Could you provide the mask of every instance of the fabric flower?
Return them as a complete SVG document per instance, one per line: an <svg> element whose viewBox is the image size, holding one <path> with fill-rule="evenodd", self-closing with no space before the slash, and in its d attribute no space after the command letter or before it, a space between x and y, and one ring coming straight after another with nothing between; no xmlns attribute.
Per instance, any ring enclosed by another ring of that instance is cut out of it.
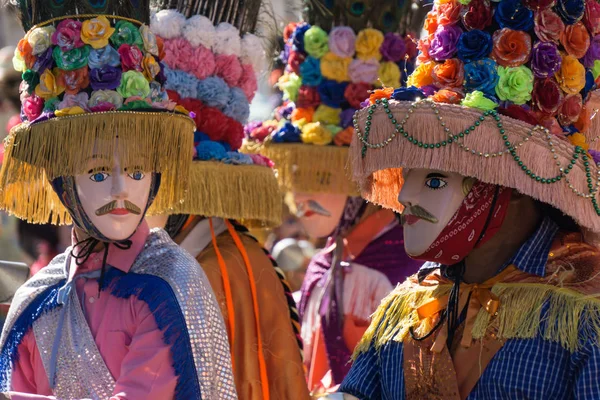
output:
<svg viewBox="0 0 600 400"><path fill-rule="evenodd" d="M596 60L595 59L594 64L591 68L591 70L593 74L594 79L598 79L598 78L600 75L600 60Z"/></svg>
<svg viewBox="0 0 600 400"><path fill-rule="evenodd" d="M384 61L388 61L397 62L403 60L406 54L406 44L404 40L400 35L396 33L389 32L385 34L383 43L380 49L381 54Z"/></svg>
<svg viewBox="0 0 600 400"><path fill-rule="evenodd" d="M472 0L466 8L466 12L462 16L463 25L468 30L485 30L492 22L492 9L489 0Z"/></svg>
<svg viewBox="0 0 600 400"><path fill-rule="evenodd" d="M144 75L148 81L152 81L160 71L160 67L158 63L152 54L148 53L144 56L142 64L143 70Z"/></svg>
<svg viewBox="0 0 600 400"><path fill-rule="evenodd" d="M324 127L321 123L315 122L317 123L309 123L305 125L302 129L301 138L303 143L319 145L327 145L331 143L333 139L331 132Z"/></svg>
<svg viewBox="0 0 600 400"><path fill-rule="evenodd" d="M125 43L118 48L118 52L121 58L121 65L123 72L134 70L139 72L143 71L142 63L143 61L143 54L139 48L134 45L130 45Z"/></svg>
<svg viewBox="0 0 600 400"><path fill-rule="evenodd" d="M565 30L560 34L560 41L567 53L579 59L585 55L590 45L590 38L586 28L582 22L578 22L572 25L567 25Z"/></svg>
<svg viewBox="0 0 600 400"><path fill-rule="evenodd" d="M82 22L71 19L67 19L61 21L57 26L56 30L51 36L52 44L59 46L64 51L66 51L85 46L81 38L81 32Z"/></svg>
<svg viewBox="0 0 600 400"><path fill-rule="evenodd" d="M321 64L320 60L312 57L307 57L305 61L300 65L300 74L302 77L302 84L309 86L318 86L321 82L323 78L321 68ZM326 71L330 76L334 75L333 72L326 69Z"/></svg>
<svg viewBox="0 0 600 400"><path fill-rule="evenodd" d="M535 13L535 21L534 30L536 35L541 41L559 43L561 34L565 29L565 25L559 16L550 9L546 9Z"/></svg>
<svg viewBox="0 0 600 400"><path fill-rule="evenodd" d="M329 51L328 40L328 36L326 32L321 28L317 26L313 26L306 31L304 38L304 44L305 52L311 56L315 58L320 58L324 55Z"/></svg>
<svg viewBox="0 0 600 400"><path fill-rule="evenodd" d="M495 95L495 88L498 81L498 75L495 62L488 58L465 64L464 68L465 80L464 87L466 91L472 91L477 90L482 92L487 95Z"/></svg>
<svg viewBox="0 0 600 400"><path fill-rule="evenodd" d="M496 87L496 93L500 100L507 100L519 105L522 105L531 99L531 95L533 88L533 74L531 70L525 66L513 67L504 67L500 66L498 69L498 74L499 78Z"/></svg>
<svg viewBox="0 0 600 400"><path fill-rule="evenodd" d="M296 51L291 51L287 60L287 68L298 75L301 75L300 68L301 64L306 60L307 56L303 53Z"/></svg>
<svg viewBox="0 0 600 400"><path fill-rule="evenodd" d="M585 10L583 20L584 23L587 28L592 36L594 36L600 33L600 3L593 1L585 2Z"/></svg>
<svg viewBox="0 0 600 400"><path fill-rule="evenodd" d="M522 4L520 0L504 0L499 2L496 8L494 16L496 21L501 28L509 28L514 30L529 31L533 28L533 12Z"/></svg>
<svg viewBox="0 0 600 400"><path fill-rule="evenodd" d="M418 52L417 49L416 45L416 41L411 34L407 34L405 37L406 53L406 57L408 57L408 59L412 59L416 58Z"/></svg>
<svg viewBox="0 0 600 400"><path fill-rule="evenodd" d="M37 55L42 53L46 51L52 44L52 37L55 32L55 28L51 26L42 27L36 28L29 32L26 37L32 49L32 54Z"/></svg>
<svg viewBox="0 0 600 400"><path fill-rule="evenodd" d="M335 81L329 80L323 80L321 84L318 86L318 90L322 103L330 107L335 108L340 108L342 103L344 102L344 95L346 87L349 84L345 82L340 83Z"/></svg>
<svg viewBox="0 0 600 400"><path fill-rule="evenodd" d="M369 92L372 88L371 84L366 83L352 83L347 86L344 93L344 97L351 107L357 109L361 108L360 104L369 97Z"/></svg>
<svg viewBox="0 0 600 400"><path fill-rule="evenodd" d="M111 27L109 20L103 16L99 16L83 22L81 28L81 40L95 49L99 49L108 45L109 39L115 31L115 29Z"/></svg>
<svg viewBox="0 0 600 400"><path fill-rule="evenodd" d="M447 25L445 26L440 26L434 35L430 45L429 54L433 60L442 61L453 57L457 52L457 46L462 33L462 29L455 25Z"/></svg>
<svg viewBox="0 0 600 400"><path fill-rule="evenodd" d="M531 125L537 125L538 121L534 114L529 111L518 105L511 104L506 107L501 107L498 111L503 115L505 115L515 119L520 120L527 123Z"/></svg>
<svg viewBox="0 0 600 400"><path fill-rule="evenodd" d="M390 87L395 88L400 86L401 72L397 64L393 62L387 61L389 62L381 62L378 73L381 84L385 87Z"/></svg>
<svg viewBox="0 0 600 400"><path fill-rule="evenodd" d="M293 37L292 36L296 28L299 24L298 22L289 22L285 27L283 33L283 38L285 42L286 42Z"/></svg>
<svg viewBox="0 0 600 400"><path fill-rule="evenodd" d="M195 97L202 101L209 106L222 110L227 104L230 97L229 88L223 79L214 76L198 82L197 87L197 95Z"/></svg>
<svg viewBox="0 0 600 400"><path fill-rule="evenodd" d="M351 27L344 26L340 26L332 29L329 35L329 40L328 44L330 52L331 52L342 58L349 57L353 57L355 51L356 35Z"/></svg>
<svg viewBox="0 0 600 400"><path fill-rule="evenodd" d="M148 81L145 78L142 73L136 71L130 70L131 71L123 72L120 85L117 89L118 93L125 98L128 98L134 96L138 96L144 98L148 97L150 93L150 89Z"/></svg>
<svg viewBox="0 0 600 400"><path fill-rule="evenodd" d="M253 101L252 100L258 88L257 78L251 65L242 65L242 77L240 78L240 82L238 87L243 90L247 97L249 101Z"/></svg>
<svg viewBox="0 0 600 400"><path fill-rule="evenodd" d="M288 74L284 74L279 80L277 84L278 88L284 93L284 99L292 101L296 101L299 89L302 84L301 78L297 75L293 73Z"/></svg>
<svg viewBox="0 0 600 400"><path fill-rule="evenodd" d="M419 65L413 72L409 77L407 81L407 86L414 86L420 88L424 86L431 85L433 82L433 78L432 74L436 63L432 62L428 62Z"/></svg>
<svg viewBox="0 0 600 400"><path fill-rule="evenodd" d="M430 47L430 42L429 38L425 39L420 39L418 42L417 47L419 51L419 53L417 59L417 63L420 64L425 63L431 61L431 58L429 53Z"/></svg>
<svg viewBox="0 0 600 400"><path fill-rule="evenodd" d="M461 4L455 0L447 0L449 1L440 2L436 4L435 10L438 15L438 24L443 26L455 24L459 20L462 8Z"/></svg>
<svg viewBox="0 0 600 400"><path fill-rule="evenodd" d="M65 92L69 95L74 95L85 89L89 86L90 82L88 75L88 67L83 67L76 70L66 71L62 70L58 70L57 80L59 85L65 87Z"/></svg>
<svg viewBox="0 0 600 400"><path fill-rule="evenodd" d="M117 89L120 84L122 76L122 70L118 68L107 65L107 66L100 68L95 68L90 70L89 75L90 86L91 86L93 90L110 90Z"/></svg>
<svg viewBox="0 0 600 400"><path fill-rule="evenodd" d="M43 73L47 69L52 68L54 62L52 49L48 48L45 52L40 54L36 59L34 64L32 70L39 74Z"/></svg>
<svg viewBox="0 0 600 400"><path fill-rule="evenodd" d="M110 40L111 44L116 48L120 48L122 44L127 44L131 46L135 45L139 47L140 49L144 48L144 43L141 35L138 29L135 25L128 21L123 20L119 20L115 26L115 32L111 35Z"/></svg>
<svg viewBox="0 0 600 400"><path fill-rule="evenodd" d="M583 17L585 10L585 0L557 0L557 5L556 3L555 9L557 13L567 25L571 25L581 20Z"/></svg>
<svg viewBox="0 0 600 400"><path fill-rule="evenodd" d="M394 92L394 88L384 88L380 89L377 89L373 91L369 97L369 103L372 104L376 104L377 100L386 99L390 99Z"/></svg>
<svg viewBox="0 0 600 400"><path fill-rule="evenodd" d="M320 103L320 97L316 88L315 87L301 86L299 90L298 97L297 101L295 103L296 107L301 108L313 108L317 107Z"/></svg>
<svg viewBox="0 0 600 400"><path fill-rule="evenodd" d="M40 83L36 86L35 90L35 94L39 97L44 99L48 99L59 95L64 92L65 88L60 85L56 78L54 73L50 70L46 70L40 77Z"/></svg>
<svg viewBox="0 0 600 400"><path fill-rule="evenodd" d="M494 44L491 58L495 60L497 64L506 67L515 67L526 63L529 59L532 44L530 35L522 31L516 31L508 28L504 28L493 33L493 40Z"/></svg>
<svg viewBox="0 0 600 400"><path fill-rule="evenodd" d="M492 110L499 106L498 104L492 100L486 97L483 92L479 91L474 91L466 94L463 100L461 101L461 105L466 107L475 108L483 110Z"/></svg>
<svg viewBox="0 0 600 400"><path fill-rule="evenodd" d="M583 59L583 65L587 68L593 68L595 60L600 60L600 35L595 35L592 40L589 47Z"/></svg>
<svg viewBox="0 0 600 400"><path fill-rule="evenodd" d="M89 54L88 63L90 69L95 68L101 68L106 65L114 67L119 67L121 64L121 57L119 53L111 46L107 46L99 49L92 49Z"/></svg>
<svg viewBox="0 0 600 400"><path fill-rule="evenodd" d="M440 88L459 88L463 86L464 74L463 63L454 57L453 59L449 59L440 64L435 65L433 72L433 84Z"/></svg>
<svg viewBox="0 0 600 400"><path fill-rule="evenodd" d="M575 94L580 92L585 86L585 68L576 58L570 55L566 55L562 59L561 67L555 75L557 81L563 91L567 94Z"/></svg>
<svg viewBox="0 0 600 400"><path fill-rule="evenodd" d="M376 59L377 61L381 60L382 56L380 49L384 41L384 36L382 32L378 30L370 28L366 28L359 32L355 43L356 49L356 54L359 59L363 60Z"/></svg>
<svg viewBox="0 0 600 400"><path fill-rule="evenodd" d="M155 34L153 33L148 25L143 24L139 29L139 33L142 39L143 47L145 51L155 56L159 57L159 51L157 39Z"/></svg>
<svg viewBox="0 0 600 400"><path fill-rule="evenodd" d="M28 91L30 93L32 93L37 85L39 84L40 80L40 75L36 72L33 70L28 70L24 71L22 75L22 80L27 83Z"/></svg>
<svg viewBox="0 0 600 400"><path fill-rule="evenodd" d="M345 57L341 57L331 52L329 52L322 57L320 61L320 71L323 77L340 82L346 81L350 80L349 75L349 68L353 58ZM316 86L315 84L310 86ZM304 72L303 77L304 79Z"/></svg>
<svg viewBox="0 0 600 400"><path fill-rule="evenodd" d="M403 87L395 89L391 97L393 99L399 101L409 101L413 102L419 99L425 98L424 93L419 89L413 86L409 87Z"/></svg>
<svg viewBox="0 0 600 400"><path fill-rule="evenodd" d="M90 52L90 46L83 46L85 47L75 48L64 53L58 46L53 49L53 57L59 69L67 70L67 71L81 68L88 65L88 59Z"/></svg>
<svg viewBox="0 0 600 400"><path fill-rule="evenodd" d="M33 66L37 58L32 54L33 50L27 39L23 37L19 42L15 51L15 56L13 59L13 64L16 71L23 72L27 69L32 69Z"/></svg>
<svg viewBox="0 0 600 400"><path fill-rule="evenodd" d="M456 104L460 104L464 96L460 93L452 90L446 89L441 89L431 96L431 100L437 103Z"/></svg>
<svg viewBox="0 0 600 400"><path fill-rule="evenodd" d="M277 130L272 136L272 141L276 143L298 143L302 142L301 137L301 132L299 128L290 122L287 122Z"/></svg>
<svg viewBox="0 0 600 400"><path fill-rule="evenodd" d="M352 108L349 108L342 111L339 116L340 117L340 121L339 126L343 129L353 126L353 117L357 110Z"/></svg>
<svg viewBox="0 0 600 400"><path fill-rule="evenodd" d="M43 111L44 103L43 99L36 95L31 95L33 96L28 96L25 100L22 105L22 110L26 117L28 121L32 121L39 117Z"/></svg>
<svg viewBox="0 0 600 400"><path fill-rule="evenodd" d="M565 98L560 108L558 115L558 120L560 124L564 126L574 124L578 119L583 107L583 103L582 98L580 94L576 94L574 95L570 95Z"/></svg>
<svg viewBox="0 0 600 400"><path fill-rule="evenodd" d="M164 53L165 51L164 62L172 69L178 69L187 72L191 72L190 65L190 60L192 60L194 55L194 49L188 41L183 38L179 37L174 39L164 40Z"/></svg>
<svg viewBox="0 0 600 400"><path fill-rule="evenodd" d="M75 94L65 94L62 101L57 105L57 109L62 109L75 107L79 107L86 111L88 110L88 106L89 98L88 94L85 92Z"/></svg>
<svg viewBox="0 0 600 400"><path fill-rule="evenodd" d="M462 61L466 63L482 59L488 57L492 51L493 47L492 39L489 33L475 29L468 32L465 32L461 35L457 45L457 57Z"/></svg>
<svg viewBox="0 0 600 400"><path fill-rule="evenodd" d="M290 117L292 121L298 123L302 121L304 121L304 123L308 123L313 121L314 109L312 108L298 108L294 109Z"/></svg>
<svg viewBox="0 0 600 400"><path fill-rule="evenodd" d="M234 55L217 54L215 57L215 74L223 79L229 86L233 87L237 86L241 78L243 72L242 67L240 63L239 58Z"/></svg>
<svg viewBox="0 0 600 400"><path fill-rule="evenodd" d="M427 13L426 18L423 25L423 29L427 32L429 37L433 37L432 36L436 31L439 25L438 22L438 15L436 11L431 11Z"/></svg>
<svg viewBox="0 0 600 400"><path fill-rule="evenodd" d="M328 106L324 104L318 106L313 115L313 122L319 122L323 123L327 125L339 125L341 120L340 119L341 108L333 108Z"/></svg>
<svg viewBox="0 0 600 400"><path fill-rule="evenodd" d="M545 9L551 7L555 5L555 0L523 0L523 4L527 7L533 11L537 11Z"/></svg>
<svg viewBox="0 0 600 400"><path fill-rule="evenodd" d="M537 42L534 46L531 55L531 68L535 77L540 78L546 78L554 75L560 68L562 60L557 47L553 42Z"/></svg>
<svg viewBox="0 0 600 400"><path fill-rule="evenodd" d="M121 108L123 104L123 98L118 92L111 90L99 90L93 92L89 100L88 105L91 108L95 107L102 103L109 103L113 105L117 109Z"/></svg>
<svg viewBox="0 0 600 400"><path fill-rule="evenodd" d="M355 83L363 82L372 84L377 81L380 64L376 59L372 58L367 60L357 59L353 60L350 64L348 70L348 75L351 81Z"/></svg>
<svg viewBox="0 0 600 400"><path fill-rule="evenodd" d="M303 23L298 25L295 30L293 34L292 39L293 46L295 50L300 52L305 53L304 40L305 33L312 27L309 24Z"/></svg>
<svg viewBox="0 0 600 400"><path fill-rule="evenodd" d="M238 84L244 75L243 67L240 66L241 72L233 71L238 68L239 63L236 59L236 65L232 67L230 71L225 68L221 67L217 73L217 58L212 51L201 45L193 49L192 53L192 57L189 61L187 67L187 71L199 79L202 80L216 73L220 76L229 76L233 75L231 79L237 79ZM235 78L236 74L239 77Z"/></svg>
<svg viewBox="0 0 600 400"><path fill-rule="evenodd" d="M537 79L534 84L532 95L532 104L533 108L548 116L554 116L558 110L563 100L563 94L557 82L551 78L545 79Z"/></svg>
<svg viewBox="0 0 600 400"><path fill-rule="evenodd" d="M336 134L333 141L336 146L349 146L351 143L352 139L354 135L354 128L351 126L346 128L340 132Z"/></svg>
<svg viewBox="0 0 600 400"><path fill-rule="evenodd" d="M64 117L69 116L78 115L86 113L86 110L78 106L73 106L75 107L69 107L61 109L56 110L55 112L55 116L58 117Z"/></svg>

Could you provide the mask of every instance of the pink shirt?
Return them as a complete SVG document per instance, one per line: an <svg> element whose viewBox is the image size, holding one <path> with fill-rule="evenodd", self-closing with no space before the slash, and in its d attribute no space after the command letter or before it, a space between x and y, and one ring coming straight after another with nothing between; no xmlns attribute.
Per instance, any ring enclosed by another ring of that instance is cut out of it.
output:
<svg viewBox="0 0 600 400"><path fill-rule="evenodd" d="M81 278L76 283L76 289L83 306L87 321L101 355L116 383L111 400L173 399L177 380L173 367L170 347L163 342L163 332L159 330L154 318L147 305L133 296L127 299L114 298L106 290L99 298L97 280ZM36 342L31 329L25 336L18 348L19 360L14 367L12 378L12 387L14 391L9 393L13 400L38 399L54 399ZM132 237L132 247L125 251L111 245L106 263L124 272L128 272L137 256L142 250L149 232L148 225L144 221ZM93 254L82 266L71 265L71 276L101 268L103 252Z"/></svg>

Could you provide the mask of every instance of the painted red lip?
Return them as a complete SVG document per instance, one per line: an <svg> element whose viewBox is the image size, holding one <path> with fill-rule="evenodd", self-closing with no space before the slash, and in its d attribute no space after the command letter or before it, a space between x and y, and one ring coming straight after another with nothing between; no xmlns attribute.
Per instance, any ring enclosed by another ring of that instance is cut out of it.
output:
<svg viewBox="0 0 600 400"><path fill-rule="evenodd" d="M130 213L127 209L123 208L118 208L111 211L110 214L117 215L125 215Z"/></svg>
<svg viewBox="0 0 600 400"><path fill-rule="evenodd" d="M421 219L413 215L406 215L405 217L405 221L408 225L412 225L414 224L420 220Z"/></svg>

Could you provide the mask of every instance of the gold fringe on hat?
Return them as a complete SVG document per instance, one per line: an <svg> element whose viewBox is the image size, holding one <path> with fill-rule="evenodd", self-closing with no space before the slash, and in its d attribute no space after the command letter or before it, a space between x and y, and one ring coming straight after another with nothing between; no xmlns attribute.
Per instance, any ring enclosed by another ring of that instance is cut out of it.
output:
<svg viewBox="0 0 600 400"><path fill-rule="evenodd" d="M183 198L188 185L189 168L192 161L194 122L186 116L166 112L115 111L109 112L81 114L56 118L33 124L24 123L14 128L6 140L4 162L0 171L0 209L32 223L46 223L63 224L70 223L70 216L49 184L52 180L61 176L70 176L85 173L92 158L102 157L107 166L113 166L116 154L122 167L150 172L161 172L161 184L159 193L148 213L157 213L169 209Z"/></svg>
<svg viewBox="0 0 600 400"><path fill-rule="evenodd" d="M281 225L283 210L283 204L277 181L272 169L264 166L254 165L233 165L215 161L196 161L192 163L189 186L184 201L174 206L168 213L173 214L191 214L237 220L250 227L272 227Z"/></svg>
<svg viewBox="0 0 600 400"><path fill-rule="evenodd" d="M315 193L319 192L355 196L359 195L358 187L350 180L350 175L347 171L349 148L342 146L324 146L295 143L276 143L266 142L261 144L246 141L241 151L253 154L259 153L269 158L274 162L278 175L279 184L287 191L305 193Z"/></svg>

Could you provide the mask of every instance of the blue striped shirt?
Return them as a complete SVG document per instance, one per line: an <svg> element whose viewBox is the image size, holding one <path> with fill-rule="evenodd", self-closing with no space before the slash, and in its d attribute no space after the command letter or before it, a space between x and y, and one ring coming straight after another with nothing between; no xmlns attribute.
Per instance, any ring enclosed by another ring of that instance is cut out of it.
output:
<svg viewBox="0 0 600 400"><path fill-rule="evenodd" d="M546 340L539 336L532 339L512 339L507 341L491 360L477 384L468 397L469 400L494 399L585 399L600 400L600 348L594 338L588 338L579 351L572 353L564 349L560 344ZM346 378L340 388L340 392L351 394L362 400L405 400L405 392L403 372L403 350L402 343L391 341L378 350L372 349L358 356ZM544 277L549 251L558 228L551 219L546 218L534 234L505 265L513 264L523 271ZM432 263L426 263L423 268L433 267Z"/></svg>

